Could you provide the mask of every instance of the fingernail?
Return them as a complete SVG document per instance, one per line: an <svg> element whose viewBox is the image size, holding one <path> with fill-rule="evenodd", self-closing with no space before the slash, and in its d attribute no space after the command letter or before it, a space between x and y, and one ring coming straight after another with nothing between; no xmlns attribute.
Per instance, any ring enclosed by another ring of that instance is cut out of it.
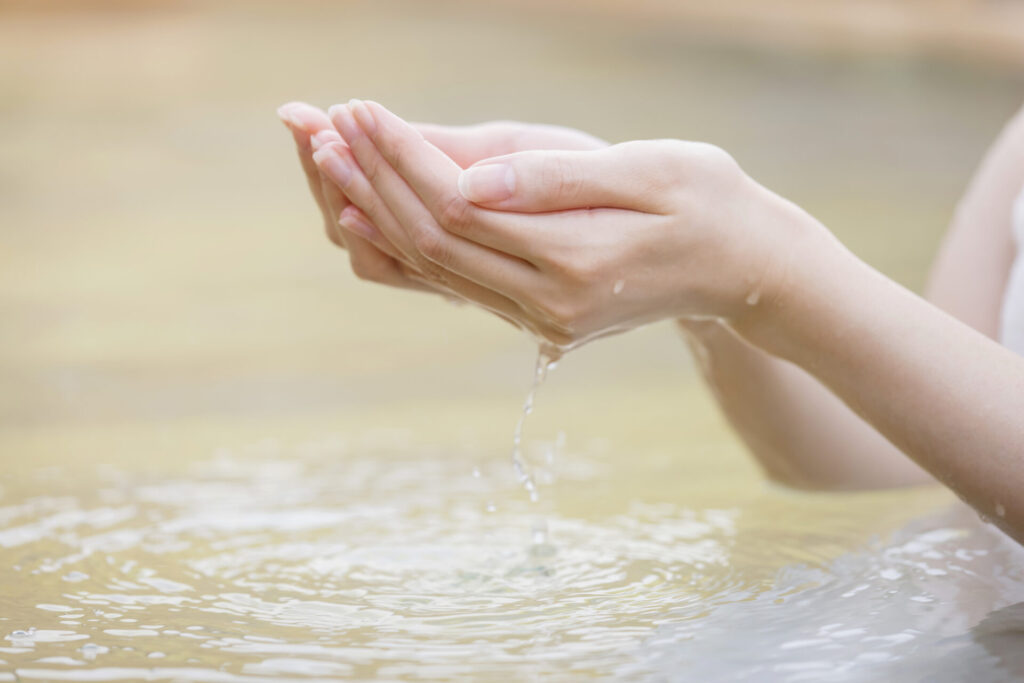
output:
<svg viewBox="0 0 1024 683"><path fill-rule="evenodd" d="M361 217L358 211L350 205L343 210L339 217L338 222L341 227L368 241L373 242L377 241L380 235L377 229L372 225Z"/></svg>
<svg viewBox="0 0 1024 683"><path fill-rule="evenodd" d="M461 172L458 183L459 191L467 201L477 203L502 201L514 195L516 182L515 172L512 165L497 163L478 166L473 166Z"/></svg>
<svg viewBox="0 0 1024 683"><path fill-rule="evenodd" d="M321 130L312 136L310 140L311 146L314 151L319 149L330 142L341 142L341 137L335 130Z"/></svg>
<svg viewBox="0 0 1024 683"><path fill-rule="evenodd" d="M349 102L348 107L359 124L367 134L372 135L376 130L376 122L372 114L366 104L360 100L353 99Z"/></svg>
<svg viewBox="0 0 1024 683"><path fill-rule="evenodd" d="M279 107L276 111L280 119L287 125L300 128L301 124L293 113L294 105L289 103Z"/></svg>
<svg viewBox="0 0 1024 683"><path fill-rule="evenodd" d="M330 147L324 147L313 153L313 160L317 167L331 179L334 183L340 187L346 187L352 175L352 170L348 163L340 156L334 148Z"/></svg>
<svg viewBox="0 0 1024 683"><path fill-rule="evenodd" d="M329 116L340 134L350 145L360 136L364 134L362 130L353 117L352 113L346 105L334 105L328 111Z"/></svg>

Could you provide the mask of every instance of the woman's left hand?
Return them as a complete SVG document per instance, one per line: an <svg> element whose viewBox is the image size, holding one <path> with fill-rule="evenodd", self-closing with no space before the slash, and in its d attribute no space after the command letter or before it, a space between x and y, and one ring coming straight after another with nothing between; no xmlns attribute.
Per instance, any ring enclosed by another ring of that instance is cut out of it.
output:
<svg viewBox="0 0 1024 683"><path fill-rule="evenodd" d="M359 166L328 174L354 204L370 217L390 243L410 257L428 280L456 289L465 281L503 298L502 312L553 343L569 347L592 337L667 317L716 317L741 325L776 299L797 244L809 233L828 232L796 207L752 181L724 151L710 145L669 140L631 142L592 151L529 151L484 160L464 170L428 142L412 127L376 103L357 101L330 109L331 118Z"/></svg>

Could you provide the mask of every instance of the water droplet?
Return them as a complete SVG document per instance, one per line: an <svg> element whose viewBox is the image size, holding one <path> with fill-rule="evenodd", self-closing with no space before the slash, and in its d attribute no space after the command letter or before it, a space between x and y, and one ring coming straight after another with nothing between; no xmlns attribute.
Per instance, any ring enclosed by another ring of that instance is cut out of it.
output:
<svg viewBox="0 0 1024 683"><path fill-rule="evenodd" d="M612 291L614 295L618 295L623 291L625 284L625 280L620 279L615 282Z"/></svg>
<svg viewBox="0 0 1024 683"><path fill-rule="evenodd" d="M479 467L473 467L472 472L472 476L477 479L481 478L481 471Z"/></svg>
<svg viewBox="0 0 1024 683"><path fill-rule="evenodd" d="M1006 514L1006 510L1003 504L999 503L996 503L995 508L995 512L998 517L1004 518Z"/></svg>
<svg viewBox="0 0 1024 683"><path fill-rule="evenodd" d="M496 512L497 508L497 507L494 503L489 501L486 505L486 508L485 508L488 513L492 513Z"/></svg>
<svg viewBox="0 0 1024 683"><path fill-rule="evenodd" d="M761 294L759 290L753 290L746 298L746 303L751 306L756 305L759 301Z"/></svg>
<svg viewBox="0 0 1024 683"><path fill-rule="evenodd" d="M13 639L25 639L33 637L30 632L23 630L16 630L12 632L10 637Z"/></svg>
<svg viewBox="0 0 1024 683"><path fill-rule="evenodd" d="M538 502L539 496L537 488L535 483L531 477L527 477L523 484L527 491L529 496L530 501L534 503Z"/></svg>
<svg viewBox="0 0 1024 683"><path fill-rule="evenodd" d="M78 582L83 581L89 578L89 575L79 571L72 571L67 574L63 576L63 580L70 582Z"/></svg>
<svg viewBox="0 0 1024 683"><path fill-rule="evenodd" d="M516 475L517 479L521 484L525 485L528 480L528 477L520 460L516 460L513 464L514 471Z"/></svg>
<svg viewBox="0 0 1024 683"><path fill-rule="evenodd" d="M545 520L540 520L533 525L532 530L532 540L535 545L541 545L547 542L547 524Z"/></svg>

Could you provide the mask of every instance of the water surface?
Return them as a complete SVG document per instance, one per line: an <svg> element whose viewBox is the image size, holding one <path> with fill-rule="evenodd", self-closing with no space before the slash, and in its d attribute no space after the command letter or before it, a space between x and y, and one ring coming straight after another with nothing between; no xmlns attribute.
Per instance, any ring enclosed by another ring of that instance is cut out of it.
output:
<svg viewBox="0 0 1024 683"><path fill-rule="evenodd" d="M858 496L841 500L764 489L752 496L692 506L617 487L664 469L650 456L614 466L598 446L579 450L535 440L528 445L542 500L532 504L506 459L419 443L407 433L379 430L362 436L293 444L265 441L200 457L177 472L154 473L109 466L32 470L6 483L0 515L1 666L8 680L273 680L286 679L509 680L597 677L660 680L920 680L927 674L938 680L997 680L1020 668L1024 552L934 490ZM587 496L611 497L602 504L587 504ZM544 455L560 449L549 467Z"/></svg>

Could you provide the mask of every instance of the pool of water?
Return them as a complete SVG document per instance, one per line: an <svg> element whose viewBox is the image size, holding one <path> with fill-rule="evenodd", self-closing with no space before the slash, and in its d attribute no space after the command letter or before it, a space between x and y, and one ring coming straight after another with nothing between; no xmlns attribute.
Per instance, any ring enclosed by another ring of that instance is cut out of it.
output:
<svg viewBox="0 0 1024 683"><path fill-rule="evenodd" d="M557 439L525 444L540 490L540 502L531 503L506 458L468 448L431 446L402 431L377 430L359 436L290 444L270 440L219 449L169 473L108 466L30 469L5 482L0 505L0 675L5 680L181 680L214 681L302 679L482 680L577 679L806 681L1011 679L1024 671L1024 554L1002 535L935 490L833 498L762 488L752 495L690 506L631 489L663 469L657 458L610 459L599 443L575 450Z"/></svg>

